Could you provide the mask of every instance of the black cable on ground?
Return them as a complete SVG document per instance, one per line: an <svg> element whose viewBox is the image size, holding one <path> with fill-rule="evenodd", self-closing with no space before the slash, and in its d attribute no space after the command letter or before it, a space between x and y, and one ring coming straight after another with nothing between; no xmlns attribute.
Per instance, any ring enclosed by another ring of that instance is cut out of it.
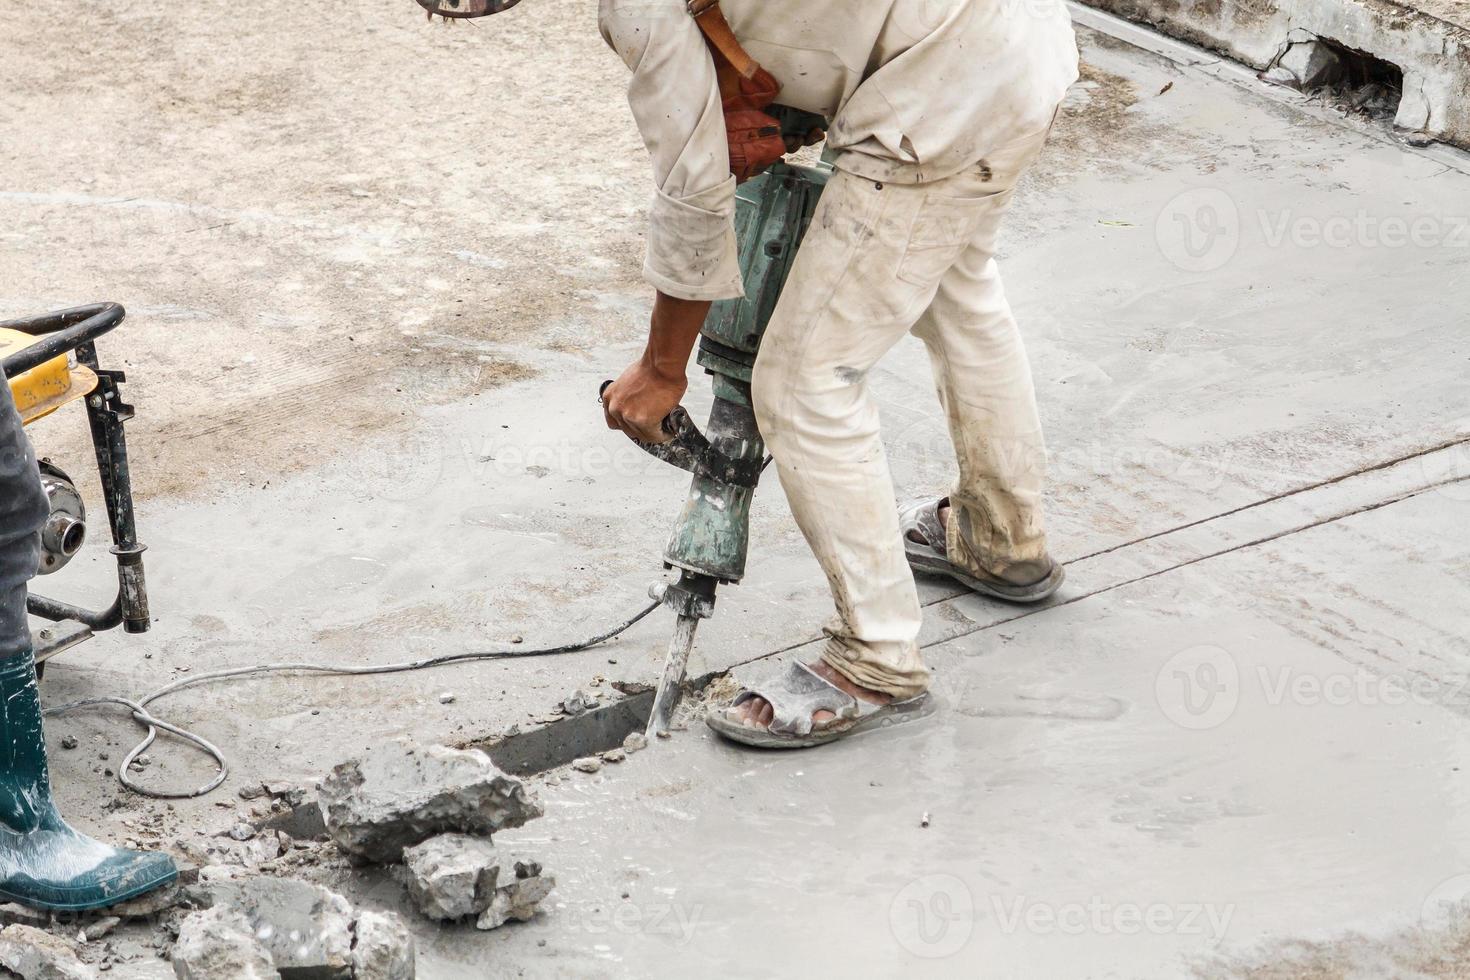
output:
<svg viewBox="0 0 1470 980"><path fill-rule="evenodd" d="M136 721L148 729L145 738L125 755L118 768L118 780L130 791L155 799L188 799L206 795L223 783L228 776L228 767L223 751L201 736L153 715L146 707L153 702L187 688L217 680L268 673L290 672L344 675L370 675L415 671L465 662L511 659L556 655L588 650L621 634L656 610L662 603L655 601L609 631L585 640L549 648L466 652L406 662L360 667L307 663L275 663L217 670L180 679L145 695L136 701L118 696L91 698L47 708L42 715L53 716L87 707L115 704L127 707ZM217 763L218 773L210 782L191 791L169 792L149 789L133 781L128 774L131 763L153 744L161 729L211 755Z"/></svg>

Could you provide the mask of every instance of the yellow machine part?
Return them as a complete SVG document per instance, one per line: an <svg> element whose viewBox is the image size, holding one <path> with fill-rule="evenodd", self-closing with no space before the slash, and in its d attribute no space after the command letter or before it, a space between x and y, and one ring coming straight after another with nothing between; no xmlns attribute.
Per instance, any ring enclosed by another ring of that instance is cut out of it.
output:
<svg viewBox="0 0 1470 980"><path fill-rule="evenodd" d="M97 387L98 379L94 372L83 365L71 365L67 356L62 354L10 380L9 384L15 403L24 423L28 424L48 415L72 401L85 397ZM38 338L19 331L0 329L0 358L7 357L36 342Z"/></svg>

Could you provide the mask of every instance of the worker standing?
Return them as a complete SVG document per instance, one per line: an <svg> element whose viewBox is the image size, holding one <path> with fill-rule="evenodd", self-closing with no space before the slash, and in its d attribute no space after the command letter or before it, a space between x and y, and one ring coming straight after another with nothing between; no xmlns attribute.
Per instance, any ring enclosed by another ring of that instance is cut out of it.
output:
<svg viewBox="0 0 1470 980"><path fill-rule="evenodd" d="M743 295L733 218L737 181L757 173L788 149L764 109L774 102L830 119L826 150L835 167L764 334L752 378L752 404L795 517L828 578L837 611L818 662L799 665L708 715L710 727L737 741L766 748L822 744L924 705L929 677L916 644L922 617L910 566L951 576L979 593L1014 602L1039 602L1060 587L1064 572L1047 553L1041 509L1044 451L1028 360L995 263L999 230L1018 180L1039 155L1077 66L1075 38L1062 0L600 0L601 33L631 69L629 103L652 159L655 184L644 276L656 292L646 350L603 394L607 424L642 442L665 441L660 424L685 394L687 362L712 302ZM909 331L926 343L958 461L959 477L949 495L899 514L866 373ZM463 18L498 12L517 0L417 0L432 13Z"/></svg>
<svg viewBox="0 0 1470 980"><path fill-rule="evenodd" d="M174 879L178 872L167 855L114 848L78 833L64 822L57 811L51 793L32 645L26 611L27 584L37 571L40 555L40 530L50 511L34 452L22 428L8 384L0 383L0 901L12 901L36 908L71 911L100 908L140 895Z"/></svg>

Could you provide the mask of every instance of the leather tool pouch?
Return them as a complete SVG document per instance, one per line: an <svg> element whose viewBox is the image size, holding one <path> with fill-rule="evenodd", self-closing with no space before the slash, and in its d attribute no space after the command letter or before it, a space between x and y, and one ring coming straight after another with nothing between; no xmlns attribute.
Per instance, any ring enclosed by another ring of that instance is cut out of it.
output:
<svg viewBox="0 0 1470 980"><path fill-rule="evenodd" d="M780 83L748 55L739 43L719 7L718 0L688 0L688 8L704 36L714 60L725 119L731 171L740 183L754 177L785 156L786 146L780 121L764 110L773 104L781 89Z"/></svg>

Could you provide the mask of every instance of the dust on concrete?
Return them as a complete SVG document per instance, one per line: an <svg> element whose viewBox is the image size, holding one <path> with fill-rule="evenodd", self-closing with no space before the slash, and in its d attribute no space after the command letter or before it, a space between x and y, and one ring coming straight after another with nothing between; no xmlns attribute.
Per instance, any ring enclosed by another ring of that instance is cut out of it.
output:
<svg viewBox="0 0 1470 980"><path fill-rule="evenodd" d="M1370 936L1353 932L1331 940L1315 941L1296 939L1271 943L1248 955L1234 958L1223 957L1196 967L1195 974L1201 980L1333 980L1344 977L1367 977L1464 978L1470 957L1470 910L1464 909L1454 920L1434 930L1415 925L1384 936Z"/></svg>
<svg viewBox="0 0 1470 980"><path fill-rule="evenodd" d="M481 29L443 30L402 0L364 0L328 13L279 0L250 5L204 0L183 15L128 3L90 10L86 21L30 18L20 7L0 10L0 32L27 42L10 45L0 72L8 138L0 155L0 318L106 299L124 303L130 319L100 345L104 366L125 368L138 416L130 428L137 496L211 496L223 485L255 487L369 444L403 441L420 411L534 375L537 349L588 351L640 329L648 297L639 277L649 174L624 97L626 69L599 39L592 10L568 3L509 12ZM85 471L85 425L59 417L32 430L41 452Z"/></svg>

